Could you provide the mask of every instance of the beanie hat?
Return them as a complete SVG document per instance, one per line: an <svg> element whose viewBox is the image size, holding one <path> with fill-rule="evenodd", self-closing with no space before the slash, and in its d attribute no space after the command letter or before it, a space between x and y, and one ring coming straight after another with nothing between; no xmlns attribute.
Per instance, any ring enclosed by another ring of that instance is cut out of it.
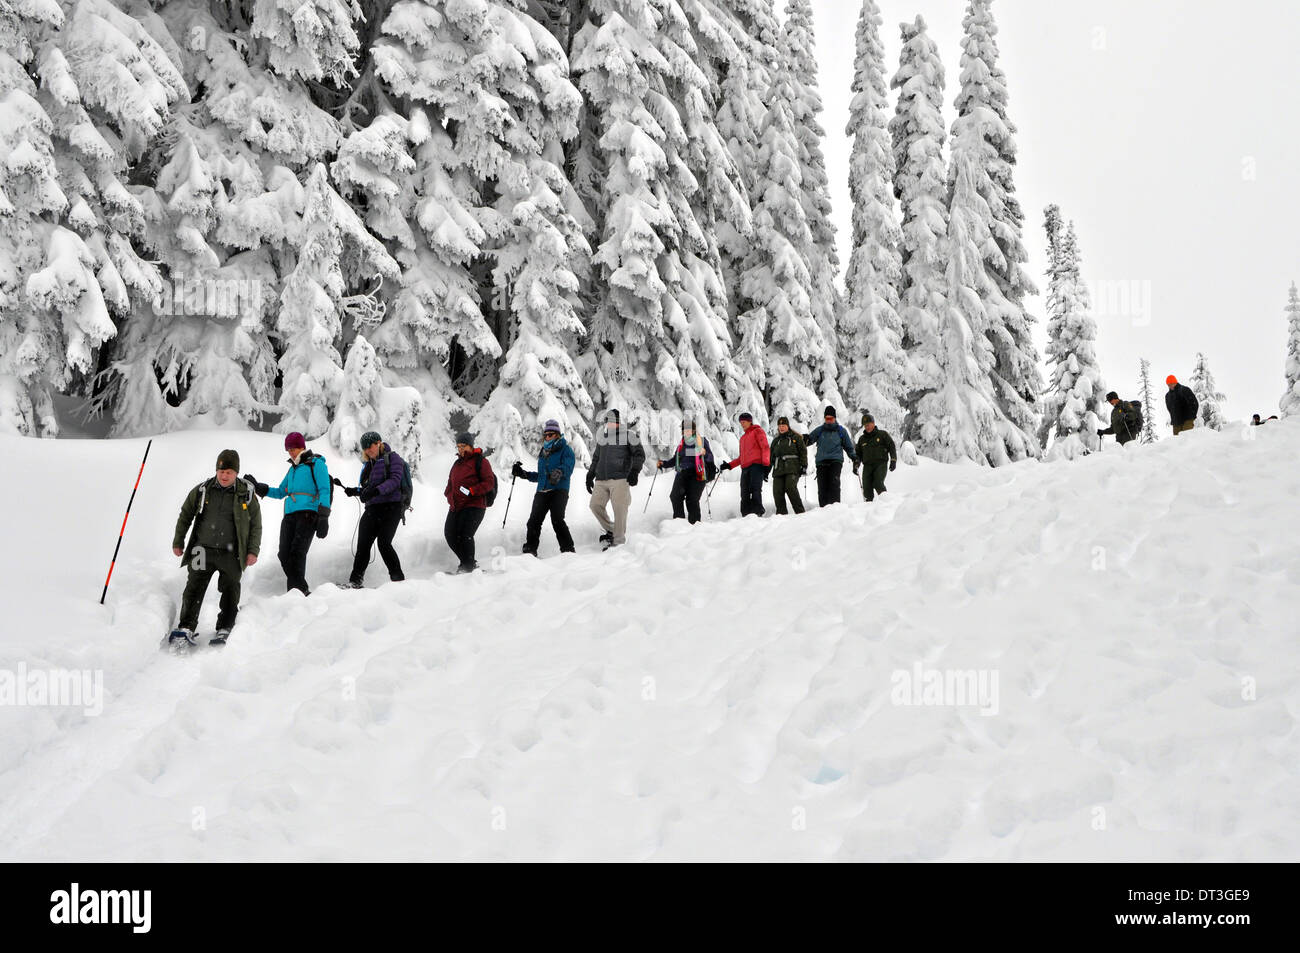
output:
<svg viewBox="0 0 1300 953"><path fill-rule="evenodd" d="M1117 392L1112 391L1107 394L1105 399L1108 401L1113 400L1118 400L1119 398Z"/></svg>
<svg viewBox="0 0 1300 953"><path fill-rule="evenodd" d="M837 414L835 408L829 405L825 407L824 416L829 417L836 418Z"/></svg>
<svg viewBox="0 0 1300 953"><path fill-rule="evenodd" d="M306 445L305 439L302 433L298 432L291 432L285 437L284 446L286 451L294 449L305 449Z"/></svg>
<svg viewBox="0 0 1300 953"><path fill-rule="evenodd" d="M873 415L869 413L864 413L862 417L862 423L864 426L869 423L875 423L875 419Z"/></svg>
<svg viewBox="0 0 1300 953"><path fill-rule="evenodd" d="M237 473L240 468L240 460L239 455L235 450L229 449L221 451L217 458L216 465L217 470L228 469L235 470Z"/></svg>
<svg viewBox="0 0 1300 953"><path fill-rule="evenodd" d="M778 426L782 424L789 426L789 421L786 416L780 416L777 421Z"/></svg>
<svg viewBox="0 0 1300 953"><path fill-rule="evenodd" d="M747 412L744 412L739 415L739 421L748 421L752 422L753 418L751 414Z"/></svg>
<svg viewBox="0 0 1300 953"><path fill-rule="evenodd" d="M559 422L554 419L548 419L543 426L543 433L550 432L561 433L562 431Z"/></svg>
<svg viewBox="0 0 1300 953"><path fill-rule="evenodd" d="M1176 376L1171 374L1167 377L1166 382L1168 386L1176 385L1178 382Z"/></svg>
<svg viewBox="0 0 1300 953"><path fill-rule="evenodd" d="M456 435L455 439L457 444L462 444L473 447L473 435L468 432L461 432Z"/></svg>
<svg viewBox="0 0 1300 953"><path fill-rule="evenodd" d="M367 449L371 446L378 443L382 443L382 438L379 433L372 431L367 431L360 439L360 445L363 450Z"/></svg>

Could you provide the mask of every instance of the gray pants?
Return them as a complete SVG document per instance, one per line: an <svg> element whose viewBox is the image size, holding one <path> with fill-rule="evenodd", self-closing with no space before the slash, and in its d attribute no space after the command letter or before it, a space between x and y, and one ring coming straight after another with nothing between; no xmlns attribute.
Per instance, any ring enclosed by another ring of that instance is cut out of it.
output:
<svg viewBox="0 0 1300 953"><path fill-rule="evenodd" d="M622 545L626 540L627 519L631 501L631 489L626 479L594 480L590 504L590 508L605 534L612 535L614 545ZM614 514L612 521L608 514L608 505L611 501L613 505Z"/></svg>

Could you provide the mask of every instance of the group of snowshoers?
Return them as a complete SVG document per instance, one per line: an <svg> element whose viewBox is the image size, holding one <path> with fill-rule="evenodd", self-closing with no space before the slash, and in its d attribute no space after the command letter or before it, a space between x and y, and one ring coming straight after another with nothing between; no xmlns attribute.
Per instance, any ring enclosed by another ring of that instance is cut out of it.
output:
<svg viewBox="0 0 1300 953"><path fill-rule="evenodd" d="M1110 391L1105 398L1112 408L1110 427L1097 430L1097 436L1114 435L1118 444L1123 445L1140 437L1144 424L1141 401L1121 400L1116 392ZM1167 390L1165 399L1172 431L1175 436L1193 430L1199 409L1199 402L1192 389L1179 382L1176 376L1171 374L1166 378Z"/></svg>
<svg viewBox="0 0 1300 953"><path fill-rule="evenodd" d="M188 571L178 622L168 641L195 645L200 606L213 575L217 575L221 602L215 631L207 644L225 644L238 614L242 573L258 561L262 536L261 499L284 500L278 554L288 589L309 594L305 567L312 541L327 537L335 487L363 504L348 587L361 589L375 544L393 582L406 578L392 541L412 501L410 467L377 433L372 431L361 436L362 468L356 485L346 485L330 474L325 457L308 449L302 433L290 433L285 440L289 468L277 487L241 471L238 452L227 449L218 454L215 475L192 489L184 501L174 530L173 551ZM805 512L798 481L807 474L813 448L819 506L840 503L840 477L846 455L861 478L864 499L870 501L886 491L885 476L898 465L896 444L868 413L862 416L863 430L855 444L829 405L822 423L805 436L795 431L786 417L780 417L772 441L748 412L738 417L742 432L737 458L719 463L693 420L682 420L679 444L669 458L654 461L655 469L674 473L669 495L673 517L699 523L703 495L723 471L740 469L741 515L765 515L763 484L771 478L776 514ZM625 544L631 497L647 458L635 429L624 425L618 410L609 410L599 421L586 481L590 510L601 528L604 550ZM443 533L462 573L476 570L475 535L498 492L496 473L470 433L459 433L444 495L449 506ZM548 518L562 553L576 550L565 516L576 458L557 420L546 420L535 470L514 462L511 477L536 483L522 553L537 555L543 525Z"/></svg>
<svg viewBox="0 0 1300 953"><path fill-rule="evenodd" d="M329 473L325 457L308 449L302 433L290 433L285 440L289 468L277 487L259 481L251 474L239 475L239 453L225 449L217 457L215 475L192 489L184 501L174 530L173 551L189 570L178 623L170 638L194 644L200 605L213 575L217 575L221 602L215 632L208 643L224 644L236 619L243 571L257 562L262 534L260 499L284 499L278 554L288 589L309 594L305 567L312 540L327 536L335 486L363 504L348 587L361 589L375 544L392 581L406 578L392 541L411 504L412 484L408 464L373 430L361 436L362 467L356 485L346 485ZM867 502L886 492L886 475L897 467L898 453L894 438L865 413L856 443L838 419L834 406L825 407L823 422L805 435L793 430L787 417L779 417L772 439L748 412L738 416L741 433L737 458L717 462L711 445L691 419L682 420L680 441L670 457L654 461L655 470L674 474L669 495L674 519L701 520L701 500L722 471L740 470L740 515L765 516L763 485L771 479L776 514L805 512L799 484L808 472L812 451L819 507L840 503L842 467L847 456ZM590 510L601 528L604 550L625 544L632 487L636 486L647 457L634 428L625 425L618 410L609 410L599 420L586 481ZM443 533L462 573L476 570L475 535L498 492L497 476L471 433L460 433L444 493L449 507ZM521 478L536 484L522 552L536 556L548 517L561 552L576 551L565 516L576 458L557 420L546 420L535 470L514 462L511 483ZM1113 391L1106 396L1112 407L1110 427L1096 432L1125 444L1139 437L1144 423L1140 402L1123 400ZM1199 407L1194 391L1168 376L1166 402L1174 435L1193 429Z"/></svg>

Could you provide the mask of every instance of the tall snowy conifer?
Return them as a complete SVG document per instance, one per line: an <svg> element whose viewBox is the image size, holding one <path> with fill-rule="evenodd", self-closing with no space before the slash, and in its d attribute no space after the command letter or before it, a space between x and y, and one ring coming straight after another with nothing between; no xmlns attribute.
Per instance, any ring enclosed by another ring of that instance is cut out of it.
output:
<svg viewBox="0 0 1300 953"><path fill-rule="evenodd" d="M1049 264L1047 347L1048 379L1042 402L1043 410L1040 440L1045 449L1051 440L1050 457L1068 459L1099 448L1100 411L1106 391L1095 355L1096 325L1089 313L1089 295L1081 278L1080 259L1073 223L1062 233L1062 221L1056 206L1049 206L1046 218L1050 259Z"/></svg>
<svg viewBox="0 0 1300 953"><path fill-rule="evenodd" d="M1154 443L1159 439L1154 424L1156 407L1153 398L1153 391L1150 374L1150 361L1142 357L1140 361L1140 373L1138 386L1143 416L1143 423L1140 436L1140 442L1144 444Z"/></svg>
<svg viewBox="0 0 1300 953"><path fill-rule="evenodd" d="M992 345L995 362L990 374L995 401L1002 416L1012 425L1010 431L1003 426L1007 454L1014 460L1037 455L1038 403L1042 382L1038 367L1039 355L1032 339L1033 318L1025 311L1024 297L1038 292L1022 267L1028 256L1022 240L1023 216L1015 191L1013 177L1016 160L1015 126L1008 120L1006 79L998 65L997 30L991 11L992 0L971 0L964 18L960 86L955 103L957 115L952 127L953 161L950 170L950 189L959 167L958 152L968 150L975 179L972 209L978 216L979 243L988 281L981 282L980 299L985 313L981 329Z"/></svg>
<svg viewBox="0 0 1300 953"><path fill-rule="evenodd" d="M676 418L685 412L718 427L728 416L724 395L736 374L725 312L725 288L714 264L707 260L707 219L701 222L700 170L692 170L691 122L706 117L703 105L708 78L694 60L697 50L688 20L675 0L592 0L573 42L571 63L598 133L604 175L596 200L601 227L594 259L596 297L584 357L588 391L602 407L616 407L636 420L657 412Z"/></svg>
<svg viewBox="0 0 1300 953"><path fill-rule="evenodd" d="M1290 287L1288 304L1286 308L1288 319L1287 351L1285 367L1286 389L1279 403L1279 409L1284 416L1300 414L1300 293L1294 281Z"/></svg>
<svg viewBox="0 0 1300 953"><path fill-rule="evenodd" d="M787 0L783 50L789 61L790 71L792 122L801 164L800 195L812 242L807 256L811 273L811 308L827 345L827 359L830 363L821 376L823 380L839 382L837 327L843 303L835 283L840 270L835 231L832 221L829 183L823 149L824 130L819 119L823 106L817 80L818 66L816 59L813 14L810 0ZM842 405L843 399L837 386L823 394L825 400Z"/></svg>
<svg viewBox="0 0 1300 953"><path fill-rule="evenodd" d="M853 205L853 244L846 278L847 298L838 333L841 358L841 387L851 410L871 411L884 428L901 433L905 414L902 402L913 385L915 374L902 347L903 329L899 314L902 271L900 248L902 241L893 191L895 163L887 127L888 93L884 75L884 50L879 31L882 20L875 0L863 0L856 36L856 59L847 135L852 139L849 184Z"/></svg>
<svg viewBox="0 0 1300 953"><path fill-rule="evenodd" d="M1222 430L1225 422L1221 406L1226 399L1225 395L1218 391L1216 383L1203 353L1198 353L1195 367L1188 386L1198 398L1198 425L1217 431Z"/></svg>

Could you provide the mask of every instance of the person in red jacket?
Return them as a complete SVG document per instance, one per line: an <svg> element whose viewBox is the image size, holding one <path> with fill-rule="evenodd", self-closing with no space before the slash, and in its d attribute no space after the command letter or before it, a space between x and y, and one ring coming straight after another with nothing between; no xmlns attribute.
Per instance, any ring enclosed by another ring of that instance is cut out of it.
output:
<svg viewBox="0 0 1300 953"><path fill-rule="evenodd" d="M488 493L495 488L496 480L490 464L480 449L473 447L473 436L468 433L457 434L457 458L451 469L444 494L450 506L444 530L446 542L459 560L458 573L471 572L477 568L474 537L485 515Z"/></svg>
<svg viewBox="0 0 1300 953"><path fill-rule="evenodd" d="M743 431L739 446L739 457L735 460L723 463L720 469L725 471L739 466L741 470L741 517L752 514L762 517L765 513L762 498L762 488L770 468L770 451L768 439L763 429L753 423L752 414L742 413L738 418Z"/></svg>

